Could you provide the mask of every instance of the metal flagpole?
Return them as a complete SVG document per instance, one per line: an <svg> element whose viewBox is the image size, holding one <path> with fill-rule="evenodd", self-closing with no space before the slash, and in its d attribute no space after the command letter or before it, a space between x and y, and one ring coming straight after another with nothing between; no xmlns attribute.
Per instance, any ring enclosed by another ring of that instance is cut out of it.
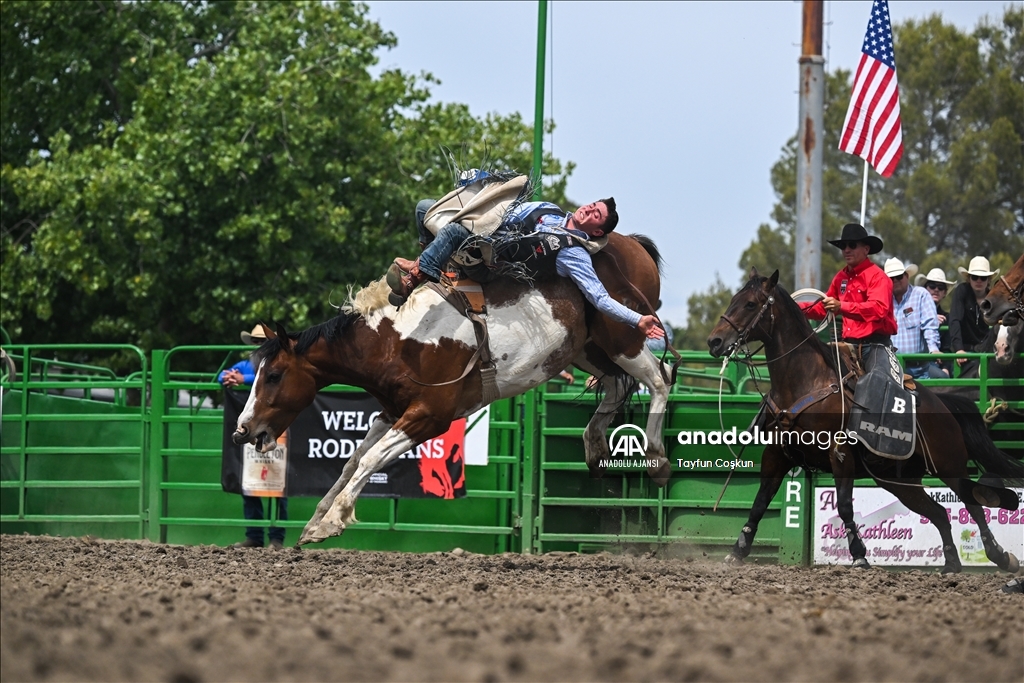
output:
<svg viewBox="0 0 1024 683"><path fill-rule="evenodd" d="M532 176L536 183L533 199L536 201L541 199L542 187L543 122L543 111L545 83L544 79L547 18L547 0L539 0L538 7L537 53L536 76L535 113Z"/></svg>
<svg viewBox="0 0 1024 683"><path fill-rule="evenodd" d="M860 224L866 227L865 223L866 205L866 197L868 178L868 171L869 165L866 158L864 162L864 167L862 191L862 197L860 217Z"/></svg>

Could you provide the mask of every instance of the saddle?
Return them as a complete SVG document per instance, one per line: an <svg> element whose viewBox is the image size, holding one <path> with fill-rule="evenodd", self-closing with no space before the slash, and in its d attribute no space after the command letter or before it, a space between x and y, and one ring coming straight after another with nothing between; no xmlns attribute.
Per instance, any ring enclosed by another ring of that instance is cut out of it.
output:
<svg viewBox="0 0 1024 683"><path fill-rule="evenodd" d="M863 374L857 378L849 421L849 430L855 432L866 448L877 455L890 459L905 460L913 454L916 443L916 394L905 385L905 377L892 348L878 345L862 365Z"/></svg>
<svg viewBox="0 0 1024 683"><path fill-rule="evenodd" d="M440 386L457 382L465 377L479 363L482 385L482 399L486 405L500 398L496 380L496 369L489 346L489 337L486 322L486 307L482 286L477 282L462 277L456 272L446 272L439 283L428 282L425 286L434 290L472 323L477 343L477 347L460 376L453 380L432 386Z"/></svg>

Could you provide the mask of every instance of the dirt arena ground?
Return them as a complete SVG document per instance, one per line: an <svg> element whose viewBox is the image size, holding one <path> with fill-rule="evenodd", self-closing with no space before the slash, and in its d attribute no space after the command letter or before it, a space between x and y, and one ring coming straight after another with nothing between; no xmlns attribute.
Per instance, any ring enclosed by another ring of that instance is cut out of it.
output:
<svg viewBox="0 0 1024 683"><path fill-rule="evenodd" d="M749 565L736 569L721 564L616 555L485 556L462 553L408 554L330 550L233 550L214 547L165 546L144 542L4 535L0 539L0 680L14 681L328 681L1024 681L1024 598L1000 592L1007 575L963 574L948 578L925 572L854 571L841 566L813 569Z"/></svg>

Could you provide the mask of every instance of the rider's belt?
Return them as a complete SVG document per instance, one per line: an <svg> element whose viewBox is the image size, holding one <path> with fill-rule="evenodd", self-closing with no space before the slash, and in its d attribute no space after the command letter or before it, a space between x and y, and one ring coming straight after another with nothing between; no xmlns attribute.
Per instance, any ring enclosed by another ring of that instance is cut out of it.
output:
<svg viewBox="0 0 1024 683"><path fill-rule="evenodd" d="M853 345L868 344L876 344L886 346L891 346L892 344L891 336L883 333L877 333L861 338L843 338L843 341Z"/></svg>

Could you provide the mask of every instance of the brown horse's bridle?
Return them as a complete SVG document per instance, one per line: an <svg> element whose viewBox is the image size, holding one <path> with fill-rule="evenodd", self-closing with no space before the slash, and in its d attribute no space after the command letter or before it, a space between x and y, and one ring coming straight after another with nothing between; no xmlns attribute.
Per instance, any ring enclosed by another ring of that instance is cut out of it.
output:
<svg viewBox="0 0 1024 683"><path fill-rule="evenodd" d="M1018 316L1018 318L1024 318L1024 276L1016 288L1011 287L1005 276L1000 275L999 280L1006 288L1011 302L1013 306L1013 310Z"/></svg>
<svg viewBox="0 0 1024 683"><path fill-rule="evenodd" d="M772 308L775 301L774 295L766 295L766 300L757 314L742 330L725 314L721 315L720 319L724 321L732 327L738 336L737 340L727 349L727 355L731 356L737 348L741 347L747 343L747 337L755 326L759 325L762 318L767 311L771 310L770 321L770 325L767 331L769 337L773 331L775 318Z"/></svg>

